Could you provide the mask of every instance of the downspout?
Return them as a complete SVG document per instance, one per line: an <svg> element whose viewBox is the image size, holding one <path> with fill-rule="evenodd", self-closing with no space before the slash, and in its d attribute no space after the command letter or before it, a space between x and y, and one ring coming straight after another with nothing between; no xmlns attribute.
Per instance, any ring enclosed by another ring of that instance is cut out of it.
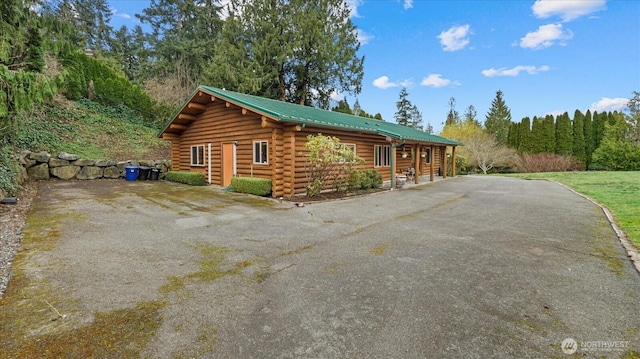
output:
<svg viewBox="0 0 640 359"><path fill-rule="evenodd" d="M391 174L390 172L391 183L391 187L392 191L396 187L395 180L395 162L394 160L396 151L395 150L397 147L402 146L405 144L405 140L403 140L399 143L396 143L391 145L390 162L390 168Z"/></svg>

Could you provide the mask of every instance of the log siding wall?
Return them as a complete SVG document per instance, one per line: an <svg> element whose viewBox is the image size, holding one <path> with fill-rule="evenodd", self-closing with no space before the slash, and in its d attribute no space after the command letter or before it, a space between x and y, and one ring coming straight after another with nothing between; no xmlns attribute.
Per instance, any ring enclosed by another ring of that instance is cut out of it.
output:
<svg viewBox="0 0 640 359"><path fill-rule="evenodd" d="M200 172L208 179L208 144L211 143L211 184L222 185L222 144L236 142L236 175L243 177L256 177L272 179L272 196L279 197L305 193L307 184L307 155L309 151L304 145L307 141L307 136L320 134L339 137L342 143L354 144L356 148L356 155L364 159L366 163L359 168L375 168L386 182L390 180L390 166L374 167L374 149L376 145L391 146L384 136L315 127L302 127L289 124L269 121L266 127L261 115L248 111L244 111L239 107L223 101L214 101L206 105L206 110L197 116L180 135L172 135L172 158L174 170ZM411 149L432 148L434 160L434 169L436 173L441 166L446 146L406 143L404 147L409 155L403 159L401 155L404 146L396 147L396 173L404 172L410 167L415 167L416 162L411 159ZM268 141L268 164L253 163L254 141ZM191 166L190 156L191 146L205 146L205 166ZM417 173L421 175L429 175L431 166L423 158L419 157ZM417 157L420 152L414 152Z"/></svg>

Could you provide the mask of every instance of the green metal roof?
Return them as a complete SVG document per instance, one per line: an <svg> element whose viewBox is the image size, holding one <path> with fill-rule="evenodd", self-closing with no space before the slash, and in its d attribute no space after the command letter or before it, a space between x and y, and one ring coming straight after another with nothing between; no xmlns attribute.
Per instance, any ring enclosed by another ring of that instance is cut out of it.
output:
<svg viewBox="0 0 640 359"><path fill-rule="evenodd" d="M334 129L381 134L402 140L415 141L458 146L463 144L459 142L404 126L388 122L346 114L275 100L204 86L199 86L196 91L201 90L240 106L275 119L279 121Z"/></svg>

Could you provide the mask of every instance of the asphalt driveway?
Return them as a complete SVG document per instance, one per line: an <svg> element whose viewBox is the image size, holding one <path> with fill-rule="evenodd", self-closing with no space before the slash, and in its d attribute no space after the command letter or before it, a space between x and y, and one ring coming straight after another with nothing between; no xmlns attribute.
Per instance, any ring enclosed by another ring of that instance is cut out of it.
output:
<svg viewBox="0 0 640 359"><path fill-rule="evenodd" d="M599 207L552 182L472 176L346 200L300 206L165 182L88 181L82 182L43 182L29 217L23 258L19 259L19 276L30 279L31 286L46 286L50 305L42 305L47 317L24 332L34 336L90 325L102 314L141 307L141 303L163 303L140 348L140 355L158 358L188 357L219 358L514 358L563 357L574 351L587 357L622 357L640 349L640 281ZM51 319L52 307L62 315ZM32 289L22 293L42 293Z"/></svg>

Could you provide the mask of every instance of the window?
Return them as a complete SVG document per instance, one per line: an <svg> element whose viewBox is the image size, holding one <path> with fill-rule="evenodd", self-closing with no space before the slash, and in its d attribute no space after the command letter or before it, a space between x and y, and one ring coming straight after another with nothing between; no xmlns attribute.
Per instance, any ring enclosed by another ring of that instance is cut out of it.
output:
<svg viewBox="0 0 640 359"><path fill-rule="evenodd" d="M431 149L429 148L425 149L423 149L423 154L426 154L425 158L425 162L426 164L430 164L431 158Z"/></svg>
<svg viewBox="0 0 640 359"><path fill-rule="evenodd" d="M197 146L191 146L191 166L204 166L204 145L199 145Z"/></svg>
<svg viewBox="0 0 640 359"><path fill-rule="evenodd" d="M268 162L268 142L266 141L254 141L254 164L267 164Z"/></svg>
<svg viewBox="0 0 640 359"><path fill-rule="evenodd" d="M374 167L386 167L390 166L390 146L383 146L375 145L374 148Z"/></svg>
<svg viewBox="0 0 640 359"><path fill-rule="evenodd" d="M354 156L356 155L356 145L354 144L349 144L341 143L338 145L341 150L343 148L351 150ZM346 159L345 159L341 161L338 161L338 163L342 163L346 162Z"/></svg>

